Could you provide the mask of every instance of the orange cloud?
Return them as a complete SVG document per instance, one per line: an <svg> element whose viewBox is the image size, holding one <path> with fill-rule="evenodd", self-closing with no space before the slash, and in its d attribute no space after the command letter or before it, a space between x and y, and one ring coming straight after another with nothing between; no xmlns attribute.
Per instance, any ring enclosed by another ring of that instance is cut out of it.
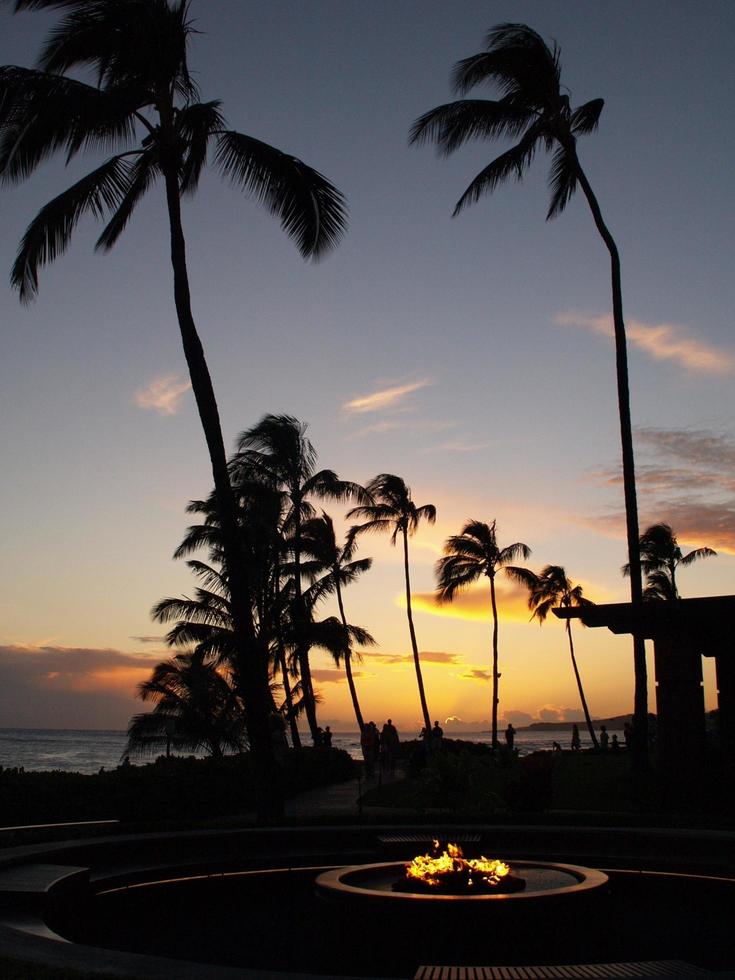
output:
<svg viewBox="0 0 735 980"><path fill-rule="evenodd" d="M474 587L463 593L459 593L451 603L439 604L433 593L418 593L412 597L413 608L432 615L466 620L489 621L492 617L490 591L486 583L481 587ZM524 588L502 578L496 580L496 599L499 617L502 621L528 622L531 614L528 609L528 593ZM405 606L405 597L401 597L401 604Z"/></svg>
<svg viewBox="0 0 735 980"><path fill-rule="evenodd" d="M162 415L171 416L175 415L180 408L184 394L191 388L190 382L181 379L176 375L165 375L154 378L146 387L135 392L133 397L136 405L141 408L154 410Z"/></svg>
<svg viewBox="0 0 735 980"><path fill-rule="evenodd" d="M344 410L352 414L359 414L375 412L394 408L410 394L433 383L429 378L418 381L389 387L378 390L368 395L358 397L347 402L342 406Z"/></svg>
<svg viewBox="0 0 735 980"><path fill-rule="evenodd" d="M490 670L478 668L472 668L461 674L458 675L461 679L487 682L491 680L492 674Z"/></svg>
<svg viewBox="0 0 735 980"><path fill-rule="evenodd" d="M456 664L459 659L458 654L440 651L419 651L420 660L424 663L449 664ZM413 664L413 653L407 653L395 654L380 652L363 653L371 659L379 659L383 662L390 665L395 664Z"/></svg>
<svg viewBox="0 0 735 980"><path fill-rule="evenodd" d="M629 342L656 360L666 360L673 361L690 371L714 375L735 375L735 353L718 348L688 334L686 328L675 324L651 324L632 318L626 321L626 331ZM553 320L559 325L583 327L606 337L613 337L613 321L610 315L588 315L572 312L558 314Z"/></svg>

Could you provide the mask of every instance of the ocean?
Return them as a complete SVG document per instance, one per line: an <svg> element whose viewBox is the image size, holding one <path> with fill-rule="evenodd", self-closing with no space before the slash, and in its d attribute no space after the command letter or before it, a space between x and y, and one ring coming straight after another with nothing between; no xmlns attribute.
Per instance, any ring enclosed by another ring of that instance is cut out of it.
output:
<svg viewBox="0 0 735 980"><path fill-rule="evenodd" d="M29 771L57 770L72 771L89 774L98 772L101 768L110 769L118 765L125 745L126 737L124 731L100 730L0 729L0 767L7 768L21 767ZM521 755L540 750L551 749L555 740L568 749L571 736L568 731L521 731L516 732L515 745ZM333 747L343 749L356 759L361 758L358 732L335 732L333 734ZM490 732L462 733L453 732L445 728L445 737L489 744L491 739ZM584 727L580 726L582 748L590 747L589 738ZM304 745L310 744L309 736L304 735ZM416 737L414 732L405 737Z"/></svg>

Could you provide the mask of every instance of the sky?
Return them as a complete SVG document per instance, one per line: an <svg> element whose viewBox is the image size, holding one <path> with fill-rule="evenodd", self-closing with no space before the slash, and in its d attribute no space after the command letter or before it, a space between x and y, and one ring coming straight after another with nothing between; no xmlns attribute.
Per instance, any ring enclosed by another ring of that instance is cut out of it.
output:
<svg viewBox="0 0 735 980"><path fill-rule="evenodd" d="M183 207L194 310L217 394L227 447L266 413L290 414L306 422L321 465L362 484L381 471L398 474L410 485L416 504L434 503L438 522L420 527L410 545L415 618L430 712L453 728L486 728L490 714L490 608L486 588L439 610L431 600L442 543L468 520L497 521L500 545L523 540L532 550L529 568L560 563L593 601L626 601L629 588L619 569L626 559L608 260L581 193L553 222L546 222L548 159L538 156L523 183L509 183L453 219L453 206L470 181L506 144L472 143L447 160L406 142L414 118L452 97L448 76L454 62L480 50L488 27L507 21L524 22L561 47L562 79L574 104L605 98L599 131L580 140L579 155L621 252L641 526L667 520L685 550L709 544L719 554L680 573L682 595L735 594L735 282L732 276L735 137L732 124L734 5L729 1L484 0L309 0L194 0L190 62L205 99L221 98L229 125L303 159L326 175L348 197L350 230L338 248L318 264L304 263L275 220L211 173ZM0 439L3 560L0 564L0 727L122 728L141 706L134 689L169 652L149 610L162 597L192 593L193 577L172 555L187 527L186 503L207 494L212 479L175 322L162 187L153 188L111 254L94 254L95 223L82 222L67 253L42 272L39 298L23 307L9 285L9 271L24 229L40 207L96 162L53 159L22 185L0 187ZM420 714L405 614L401 554L384 538L366 537L359 554L375 558L372 570L344 594L349 620L370 630L380 645L356 669L365 717L394 719L405 734L419 730ZM504 582L500 603L500 716L515 723L581 716L561 622L529 623L524 597ZM577 655L592 715L601 718L633 709L631 639L578 628ZM13 14L0 7L0 64L31 65L54 14ZM343 675L327 658L314 655L322 724L355 727ZM706 706L716 706L711 659L704 658ZM344 509L325 504L340 527Z"/></svg>

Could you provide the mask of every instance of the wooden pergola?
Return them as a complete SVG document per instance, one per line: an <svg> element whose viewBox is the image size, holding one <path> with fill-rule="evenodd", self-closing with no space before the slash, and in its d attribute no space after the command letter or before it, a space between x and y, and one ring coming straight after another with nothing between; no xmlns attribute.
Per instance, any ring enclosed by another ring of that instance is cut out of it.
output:
<svg viewBox="0 0 735 980"><path fill-rule="evenodd" d="M705 746L705 727L701 656L714 657L715 662L720 731L723 747L731 761L735 761L735 595L665 601L657 600L644 602L636 619L631 603L602 604L552 611L560 619L578 618L586 626L593 628L605 627L617 634L638 634L653 641L656 694L658 756L662 767L672 772L680 768L691 771L701 762Z"/></svg>

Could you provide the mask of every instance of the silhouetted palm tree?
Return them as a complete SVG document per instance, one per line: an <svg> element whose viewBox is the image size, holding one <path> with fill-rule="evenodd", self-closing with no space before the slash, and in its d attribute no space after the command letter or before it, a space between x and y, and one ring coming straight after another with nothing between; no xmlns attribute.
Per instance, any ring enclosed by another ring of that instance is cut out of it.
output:
<svg viewBox="0 0 735 980"><path fill-rule="evenodd" d="M306 625L308 621L307 611L304 607L301 577L302 524L316 515L309 497L328 498L336 500L363 499L365 490L357 484L339 479L332 470L316 470L317 454L306 434L307 425L288 415L281 416L267 415L255 426L240 435L237 452L229 463L235 482L253 475L287 498L288 504L285 510L281 530L288 539L293 559L293 578L294 588L292 618L296 634L296 652L310 730L314 741L318 739L316 710L311 679Z"/></svg>
<svg viewBox="0 0 735 980"><path fill-rule="evenodd" d="M227 128L218 101L201 102L187 64L187 45L193 29L188 18L189 0L16 0L15 10L63 7L66 16L51 32L35 70L12 66L0 67L0 174L5 182L17 182L28 176L52 153L63 150L68 160L83 150L122 149L43 207L24 235L11 277L23 300L31 299L38 290L38 270L65 250L80 218L86 213L107 221L96 247L105 250L112 248L145 194L159 177L165 186L176 311L193 390L209 452L222 528L222 537L247 688L248 721L262 819L281 807L274 795L273 761L268 724L268 697L256 659L246 614L248 585L239 553L236 506L230 486L218 410L211 380L192 312L180 199L196 190L210 147L214 147L214 163L221 174L276 215L305 258L317 258L335 245L345 226L344 198L330 182L298 159L256 139ZM79 69L96 73L96 87L74 77Z"/></svg>
<svg viewBox="0 0 735 980"><path fill-rule="evenodd" d="M534 611L532 617L543 623L552 609L556 607L567 608L589 606L595 603L584 597L582 585L574 585L567 576L564 567L555 565L546 565L538 576L527 570L514 573L515 578L529 589L529 608ZM572 664L586 723L591 740L595 749L599 748L597 738L588 708L575 656L570 619L566 619L566 627Z"/></svg>
<svg viewBox="0 0 735 980"><path fill-rule="evenodd" d="M321 563L326 572L326 577L333 585L346 641L342 658L356 719L361 733L364 727L364 722L353 677L351 663L353 655L347 632L348 628L342 596L342 587L355 581L359 575L371 568L372 558L354 559L357 548L355 536L350 534L343 545L338 545L332 519L324 510L322 516L313 518L304 525L302 539L303 550Z"/></svg>
<svg viewBox="0 0 735 980"><path fill-rule="evenodd" d="M604 102L597 98L573 109L560 81L560 50L556 44L550 48L534 30L523 24L505 23L492 28L486 36L486 50L456 63L452 80L457 94L464 95L479 84L494 83L502 96L497 100L463 99L436 107L419 118L411 128L410 142L435 141L441 153L449 155L471 139L508 137L519 141L487 165L472 181L456 205L454 215L512 177L520 180L538 150L553 151L550 176L551 198L547 220L561 214L579 184L610 257L613 316L626 519L628 560L631 570L631 599L634 610L642 602L642 583L638 547L638 519L628 377L626 335L623 314L620 260L616 244L602 216L599 204L577 156L577 138L596 130ZM647 743L647 683L644 638L634 635L636 747L639 759L645 755Z"/></svg>
<svg viewBox="0 0 735 980"><path fill-rule="evenodd" d="M520 541L501 549L497 542L495 520L491 525L472 520L466 523L459 535L448 538L444 547L444 556L436 563L437 587L436 595L439 602L451 602L457 593L467 588L484 576L489 579L493 623L492 646L493 661L492 714L492 744L495 749L499 744L497 735L498 729L499 679L498 660L498 616L495 580L498 572L502 570L509 574L523 571L510 564L520 558L527 559L531 553L530 547Z"/></svg>
<svg viewBox="0 0 735 980"><path fill-rule="evenodd" d="M238 752L244 748L246 736L242 707L227 676L197 653L187 651L160 663L154 669L150 678L138 686L141 700L155 702L153 712L138 714L132 718L127 733L128 740L122 758L140 758L166 751L172 746L182 751L204 750L216 757L221 757L225 751Z"/></svg>
<svg viewBox="0 0 735 980"><path fill-rule="evenodd" d="M436 508L431 504L416 506L412 499L411 490L400 477L390 474L379 474L365 488L372 502L358 506L347 513L347 519L363 519L366 523L352 528L350 533L354 536L366 532L391 531L391 543L395 546L398 536L402 537L403 547L407 615L422 714L427 733L431 728L431 720L426 701L419 654L412 614L409 560L408 537L414 533L423 519L432 525L436 519Z"/></svg>
<svg viewBox="0 0 735 980"><path fill-rule="evenodd" d="M687 567L700 559L717 555L716 551L708 547L699 548L683 555L671 526L665 523L651 525L641 536L639 542L642 568L646 575L645 599L654 599L674 600L680 597L676 581L676 571L679 566ZM630 575L630 567L628 563L622 567L623 575Z"/></svg>

